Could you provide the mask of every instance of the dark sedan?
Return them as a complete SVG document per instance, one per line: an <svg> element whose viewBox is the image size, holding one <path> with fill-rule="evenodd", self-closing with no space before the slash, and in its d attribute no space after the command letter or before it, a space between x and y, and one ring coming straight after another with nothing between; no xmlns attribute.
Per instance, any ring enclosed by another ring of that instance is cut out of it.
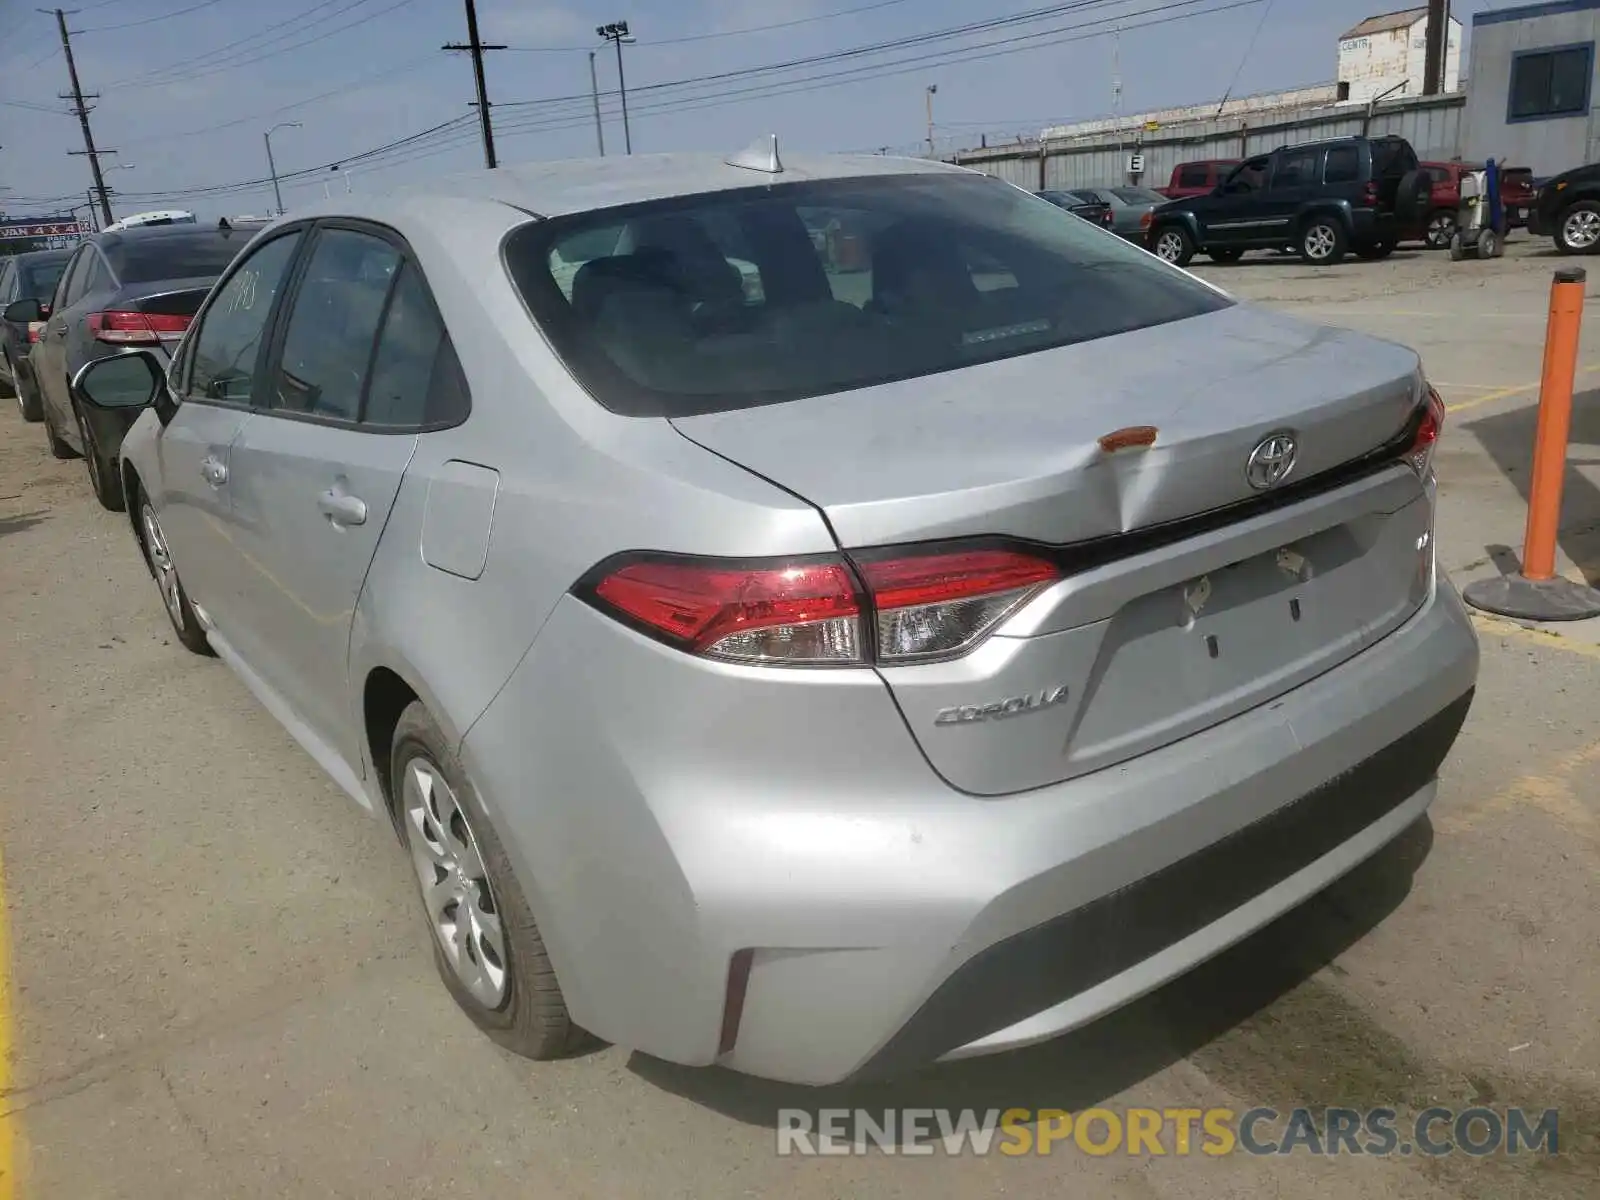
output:
<svg viewBox="0 0 1600 1200"><path fill-rule="evenodd" d="M1110 230L1113 226L1114 214L1112 206L1091 193L1071 190L1045 190L1036 193L1042 198L1104 229Z"/></svg>
<svg viewBox="0 0 1600 1200"><path fill-rule="evenodd" d="M42 415L41 402L30 368L30 352L43 328L42 321L18 322L0 319L0 377L10 387L25 421L38 422ZM46 303L52 295L66 263L72 255L71 248L23 253L7 258L0 267L0 313L15 300L32 298Z"/></svg>
<svg viewBox="0 0 1600 1200"><path fill-rule="evenodd" d="M208 227L186 224L131 228L93 235L80 244L57 285L46 317L38 301L23 298L4 310L5 320L46 321L32 355L33 372L39 388L48 445L56 458L84 457L96 496L107 509L119 510L124 506L117 463L122 440L138 410L97 410L79 404L69 382L86 363L131 349L147 349L166 359L181 338L212 284L261 224Z"/></svg>

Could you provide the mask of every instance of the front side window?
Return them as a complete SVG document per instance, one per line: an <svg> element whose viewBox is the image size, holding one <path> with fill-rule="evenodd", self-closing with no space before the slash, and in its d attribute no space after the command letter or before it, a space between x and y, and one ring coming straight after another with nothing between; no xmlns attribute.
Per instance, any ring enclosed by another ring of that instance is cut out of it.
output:
<svg viewBox="0 0 1600 1200"><path fill-rule="evenodd" d="M698 195L529 223L510 234L503 253L510 276L564 361L596 399L611 410L634 415L689 415L793 399L943 372L1187 318L1230 305L1231 300L1011 185L982 177L928 174L799 183ZM564 280L575 242L587 253L608 244L614 252L589 258Z"/></svg>
<svg viewBox="0 0 1600 1200"><path fill-rule="evenodd" d="M1211 178L1211 171L1209 165L1201 163L1184 165L1179 169L1178 186L1188 188L1209 186Z"/></svg>
<svg viewBox="0 0 1600 1200"><path fill-rule="evenodd" d="M234 403L249 403L256 389L257 369L267 325L277 295L302 235L297 230L262 244L230 275L213 297L196 332L188 339L184 353L193 359L188 392L195 397Z"/></svg>
<svg viewBox="0 0 1600 1200"><path fill-rule="evenodd" d="M1247 161L1234 168L1221 186L1225 194L1248 194L1262 191L1266 186L1270 162L1270 158L1263 157Z"/></svg>
<svg viewBox="0 0 1600 1200"><path fill-rule="evenodd" d="M278 367L266 399L267 407L286 412L354 422L358 417L375 340L392 280L401 263L401 253L388 241L368 233L336 228L322 231L311 248L310 257L290 310Z"/></svg>
<svg viewBox="0 0 1600 1200"><path fill-rule="evenodd" d="M1594 51L1592 44L1523 52L1515 55L1512 64L1509 94L1509 116L1513 121L1583 114L1587 112Z"/></svg>

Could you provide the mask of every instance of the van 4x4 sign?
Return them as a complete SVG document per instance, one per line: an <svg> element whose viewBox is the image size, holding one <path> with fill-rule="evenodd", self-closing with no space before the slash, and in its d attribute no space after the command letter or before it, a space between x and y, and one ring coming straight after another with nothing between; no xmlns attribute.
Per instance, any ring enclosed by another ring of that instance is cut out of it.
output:
<svg viewBox="0 0 1600 1200"><path fill-rule="evenodd" d="M70 220L55 220L51 221L0 221L0 241L61 237L78 237L85 236L92 231L86 222Z"/></svg>

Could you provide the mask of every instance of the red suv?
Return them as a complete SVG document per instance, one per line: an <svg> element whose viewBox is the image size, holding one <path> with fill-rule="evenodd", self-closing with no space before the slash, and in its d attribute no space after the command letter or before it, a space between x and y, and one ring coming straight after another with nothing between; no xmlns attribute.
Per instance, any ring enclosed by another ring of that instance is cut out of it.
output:
<svg viewBox="0 0 1600 1200"><path fill-rule="evenodd" d="M1235 159L1215 159L1181 163L1174 167L1168 185L1154 190L1170 199L1178 199L1207 194L1214 190L1241 160Z"/></svg>
<svg viewBox="0 0 1600 1200"><path fill-rule="evenodd" d="M1424 162L1420 166L1432 176L1430 204L1423 232L1423 239L1430 248L1447 248L1456 227L1460 196L1460 182L1462 174L1481 169L1481 164L1458 162ZM1508 230L1526 226L1534 201L1534 192L1531 169L1501 167L1500 172L1500 192Z"/></svg>

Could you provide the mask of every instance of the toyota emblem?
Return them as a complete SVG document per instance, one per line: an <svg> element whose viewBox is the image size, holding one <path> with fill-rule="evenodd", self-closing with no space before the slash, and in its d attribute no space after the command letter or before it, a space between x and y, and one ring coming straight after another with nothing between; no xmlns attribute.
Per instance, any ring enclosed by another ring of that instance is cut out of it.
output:
<svg viewBox="0 0 1600 1200"><path fill-rule="evenodd" d="M1256 445L1250 454L1245 467L1245 475L1248 483L1254 490L1265 490L1279 485L1291 474L1297 459L1298 446L1294 435L1287 431L1280 431L1269 435Z"/></svg>

